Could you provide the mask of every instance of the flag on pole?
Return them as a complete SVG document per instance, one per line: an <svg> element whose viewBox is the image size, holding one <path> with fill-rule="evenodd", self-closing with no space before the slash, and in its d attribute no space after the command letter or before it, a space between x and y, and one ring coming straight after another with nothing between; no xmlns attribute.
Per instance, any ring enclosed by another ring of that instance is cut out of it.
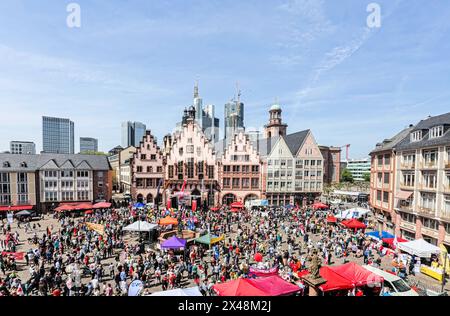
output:
<svg viewBox="0 0 450 316"><path fill-rule="evenodd" d="M182 192L184 193L187 182L188 181L184 180L183 185L181 191Z"/></svg>

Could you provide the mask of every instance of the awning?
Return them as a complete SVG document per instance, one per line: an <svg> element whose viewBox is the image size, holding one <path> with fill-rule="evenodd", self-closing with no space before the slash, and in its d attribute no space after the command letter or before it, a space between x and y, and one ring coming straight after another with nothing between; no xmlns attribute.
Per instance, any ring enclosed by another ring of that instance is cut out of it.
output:
<svg viewBox="0 0 450 316"><path fill-rule="evenodd" d="M414 193L411 191L401 191L397 193L396 196L398 198L401 200L408 200L411 196Z"/></svg>
<svg viewBox="0 0 450 316"><path fill-rule="evenodd" d="M0 206L0 211L17 211L28 210L32 210L33 208L33 206L31 205L23 205L21 206Z"/></svg>

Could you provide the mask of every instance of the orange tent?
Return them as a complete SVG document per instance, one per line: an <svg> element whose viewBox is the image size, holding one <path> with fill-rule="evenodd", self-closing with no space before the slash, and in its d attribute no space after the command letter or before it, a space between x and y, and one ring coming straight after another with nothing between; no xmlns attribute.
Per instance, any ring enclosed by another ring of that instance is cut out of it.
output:
<svg viewBox="0 0 450 316"><path fill-rule="evenodd" d="M178 220L169 216L168 216L164 218L159 220L159 225L165 226L172 225L178 225Z"/></svg>

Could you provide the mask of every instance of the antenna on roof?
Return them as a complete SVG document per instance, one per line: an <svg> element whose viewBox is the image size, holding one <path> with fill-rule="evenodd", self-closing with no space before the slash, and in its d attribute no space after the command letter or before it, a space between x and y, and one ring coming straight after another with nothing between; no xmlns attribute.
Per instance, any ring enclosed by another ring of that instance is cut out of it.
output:
<svg viewBox="0 0 450 316"><path fill-rule="evenodd" d="M238 104L240 103L241 92L238 80L236 83L236 89L237 95L235 99L236 99Z"/></svg>

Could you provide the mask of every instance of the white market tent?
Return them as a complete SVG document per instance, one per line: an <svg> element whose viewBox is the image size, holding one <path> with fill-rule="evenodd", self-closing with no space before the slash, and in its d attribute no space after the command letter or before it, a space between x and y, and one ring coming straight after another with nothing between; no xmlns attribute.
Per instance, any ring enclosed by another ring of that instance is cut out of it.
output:
<svg viewBox="0 0 450 316"><path fill-rule="evenodd" d="M346 219L359 218L370 212L370 209L358 208L354 208L350 209L342 211L336 215L334 216L337 218L342 219Z"/></svg>
<svg viewBox="0 0 450 316"><path fill-rule="evenodd" d="M157 292L154 293L149 295L150 296L197 296L203 296L199 290L198 287L194 287L190 288L182 289L177 289L165 291Z"/></svg>
<svg viewBox="0 0 450 316"><path fill-rule="evenodd" d="M403 251L412 255L415 255L422 258L430 258L432 254L436 254L436 255L440 253L440 248L431 244L427 242L423 239L419 239L409 242L399 243L397 248Z"/></svg>
<svg viewBox="0 0 450 316"><path fill-rule="evenodd" d="M127 226L124 229L123 227L123 231L140 232L148 232L158 227L158 225L142 221L137 221L132 224Z"/></svg>

